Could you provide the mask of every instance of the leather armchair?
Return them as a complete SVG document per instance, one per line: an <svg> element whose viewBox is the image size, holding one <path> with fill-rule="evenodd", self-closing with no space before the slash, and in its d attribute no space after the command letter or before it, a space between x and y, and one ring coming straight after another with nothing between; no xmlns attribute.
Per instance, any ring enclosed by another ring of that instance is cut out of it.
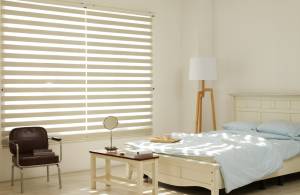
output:
<svg viewBox="0 0 300 195"><path fill-rule="evenodd" d="M62 149L61 138L54 137L48 138L46 130L42 127L23 127L19 128L16 128L11 131L9 135L9 145L10 151L13 155L12 160L13 165L12 166L11 185L14 186L14 167L20 168L21 174L21 193L23 193L23 169L25 168L34 167L47 166L47 180L49 183L49 166L56 165L58 169L59 183L60 188L62 188L61 180L61 176L59 163L61 162L62 158ZM35 156L33 152L34 149L48 149L48 139L56 141L60 143L60 155L50 156Z"/></svg>

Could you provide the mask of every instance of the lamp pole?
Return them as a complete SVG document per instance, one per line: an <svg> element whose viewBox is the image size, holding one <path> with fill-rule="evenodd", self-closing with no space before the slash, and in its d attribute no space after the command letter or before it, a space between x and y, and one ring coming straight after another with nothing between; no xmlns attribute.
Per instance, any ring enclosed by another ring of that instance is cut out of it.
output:
<svg viewBox="0 0 300 195"><path fill-rule="evenodd" d="M216 130L216 124L215 111L214 100L213 93L213 89L211 88L205 88L205 82L206 81L202 80L202 91L198 91L197 94L196 112L195 127L195 134L200 133L201 133L202 125L202 99L205 95L205 93L206 91L211 93L211 102L212 108L213 126L215 132Z"/></svg>

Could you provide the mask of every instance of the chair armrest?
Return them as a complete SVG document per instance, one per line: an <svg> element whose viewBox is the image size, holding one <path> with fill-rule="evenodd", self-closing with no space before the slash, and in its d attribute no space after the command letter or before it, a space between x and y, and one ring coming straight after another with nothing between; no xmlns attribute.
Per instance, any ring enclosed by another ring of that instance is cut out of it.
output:
<svg viewBox="0 0 300 195"><path fill-rule="evenodd" d="M18 144L18 141L16 140L9 140L9 143L14 144Z"/></svg>
<svg viewBox="0 0 300 195"><path fill-rule="evenodd" d="M50 137L52 138L47 138L54 141L61 141L63 139L56 137Z"/></svg>
<svg viewBox="0 0 300 195"><path fill-rule="evenodd" d="M19 148L18 141L16 140L9 140L9 143L14 144L16 147L16 152L17 160L17 164L20 168L21 166L19 164Z"/></svg>
<svg viewBox="0 0 300 195"><path fill-rule="evenodd" d="M54 141L58 141L60 144L60 157L59 164L62 160L62 145L61 140L63 139L56 137L49 137L47 138Z"/></svg>

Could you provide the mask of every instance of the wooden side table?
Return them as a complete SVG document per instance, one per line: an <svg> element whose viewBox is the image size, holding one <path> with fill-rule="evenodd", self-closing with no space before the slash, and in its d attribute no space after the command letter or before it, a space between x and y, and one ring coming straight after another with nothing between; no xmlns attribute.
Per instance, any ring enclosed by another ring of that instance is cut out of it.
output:
<svg viewBox="0 0 300 195"><path fill-rule="evenodd" d="M93 151L89 151L91 155L91 188L96 190L96 182L100 182L105 184L108 186L112 185L118 187L130 190L137 192L138 195L142 195L143 191L147 191L152 190L152 195L158 195L158 179L157 181L158 173L158 160L159 156L154 156L150 158L135 159L123 156L116 153L109 153L105 150L97 150ZM111 174L111 160L118 161L126 163L133 164L137 167L137 181L129 179L113 176ZM106 169L106 175L96 177L96 158L100 158L105 159ZM152 164L152 184L144 183L143 180L143 168L145 164ZM136 186L130 186L111 181L111 180L115 180L132 184L136 184Z"/></svg>

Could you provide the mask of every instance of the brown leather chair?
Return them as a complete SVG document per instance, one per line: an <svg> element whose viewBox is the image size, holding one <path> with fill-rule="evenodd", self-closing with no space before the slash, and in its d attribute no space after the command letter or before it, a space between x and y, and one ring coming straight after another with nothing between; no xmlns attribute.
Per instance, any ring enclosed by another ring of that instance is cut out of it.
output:
<svg viewBox="0 0 300 195"><path fill-rule="evenodd" d="M60 168L59 164L62 159L62 149L61 138L53 137L49 138L45 129L41 127L23 127L19 128L16 128L11 131L9 135L9 144L10 152L13 154L12 159L13 164L12 166L11 185L14 186L14 167L20 168L21 174L21 193L23 193L23 168L34 167L47 166L47 180L49 183L49 166L56 165L58 169L59 183L60 188L62 188L61 179ZM58 155L52 156L34 156L33 149L48 149L48 139L60 142L60 160Z"/></svg>

